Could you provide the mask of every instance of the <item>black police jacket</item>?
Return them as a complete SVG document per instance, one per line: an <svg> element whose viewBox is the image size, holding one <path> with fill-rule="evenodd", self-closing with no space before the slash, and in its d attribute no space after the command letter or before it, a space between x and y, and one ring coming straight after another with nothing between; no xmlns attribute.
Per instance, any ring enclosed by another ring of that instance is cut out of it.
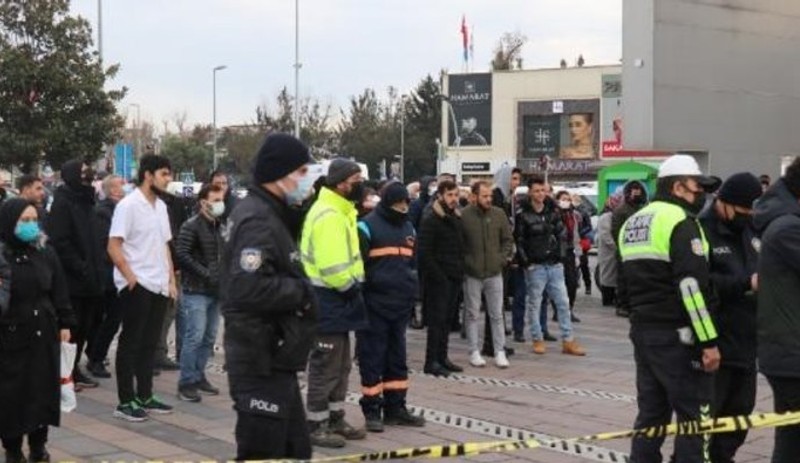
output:
<svg viewBox="0 0 800 463"><path fill-rule="evenodd" d="M225 320L225 336L226 368L231 376L268 376L272 370L287 371L299 371L305 369L309 352L315 336L317 304L311 284L304 273L295 238L296 225L293 221L293 211L279 198L259 187L250 189L248 196L241 200L228 219L221 269L222 312Z"/></svg>
<svg viewBox="0 0 800 463"><path fill-rule="evenodd" d="M413 306L417 293L417 277L414 268L415 264L414 253L416 237L415 231L406 214L401 214L380 203L376 209L359 222L359 234L362 256L365 263L365 282L362 288L368 313L377 313L386 318L395 320L410 316L410 310Z"/></svg>
<svg viewBox="0 0 800 463"><path fill-rule="evenodd" d="M555 207L553 201L547 200L542 211L538 212L534 210L530 201L525 201L521 206L521 210L518 214L515 223L514 237L517 245L517 255L519 263L525 267L535 264L546 264L551 265L560 263L565 251L563 245L563 238L566 232L562 219Z"/></svg>
<svg viewBox="0 0 800 463"><path fill-rule="evenodd" d="M702 213L699 219L705 231L710 247L710 276L713 290L719 303L715 321L719 337L718 342L723 365L741 368L755 369L756 353L756 311L757 301L751 287L751 276L757 271L758 251L761 245L752 228L748 227L740 231L733 230L716 215L713 205Z"/></svg>
<svg viewBox="0 0 800 463"><path fill-rule="evenodd" d="M219 270L222 240L220 230L222 224L218 221L211 221L198 213L182 225L175 246L177 261L176 265L181 271L182 289L187 292L209 295L213 296L217 294L219 285Z"/></svg>

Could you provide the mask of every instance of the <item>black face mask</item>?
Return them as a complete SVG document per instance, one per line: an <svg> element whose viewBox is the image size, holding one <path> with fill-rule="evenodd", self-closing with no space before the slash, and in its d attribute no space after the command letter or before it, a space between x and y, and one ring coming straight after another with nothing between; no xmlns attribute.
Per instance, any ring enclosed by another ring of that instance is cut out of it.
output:
<svg viewBox="0 0 800 463"><path fill-rule="evenodd" d="M739 232L744 230L750 227L752 223L752 218L750 215L742 214L734 211L734 217L726 222L728 226L731 230Z"/></svg>
<svg viewBox="0 0 800 463"><path fill-rule="evenodd" d="M364 195L364 190L365 188L363 182L356 183L352 183L351 190L346 197L349 200L355 202L359 202L363 199Z"/></svg>

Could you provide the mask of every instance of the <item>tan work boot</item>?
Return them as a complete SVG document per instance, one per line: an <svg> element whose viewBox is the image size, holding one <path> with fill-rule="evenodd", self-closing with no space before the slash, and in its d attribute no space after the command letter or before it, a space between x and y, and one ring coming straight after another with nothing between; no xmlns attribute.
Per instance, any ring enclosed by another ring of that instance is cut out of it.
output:
<svg viewBox="0 0 800 463"><path fill-rule="evenodd" d="M546 350L546 346L544 341L542 340L534 340L533 343L533 352L540 355L545 354Z"/></svg>
<svg viewBox="0 0 800 463"><path fill-rule="evenodd" d="M578 356L585 356L586 354L585 350L575 341L564 341L562 345L562 353L564 354Z"/></svg>

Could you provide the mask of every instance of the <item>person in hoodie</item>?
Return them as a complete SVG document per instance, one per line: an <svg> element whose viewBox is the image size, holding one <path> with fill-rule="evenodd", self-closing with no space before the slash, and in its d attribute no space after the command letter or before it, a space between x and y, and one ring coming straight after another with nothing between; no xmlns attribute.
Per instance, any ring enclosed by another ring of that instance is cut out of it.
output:
<svg viewBox="0 0 800 463"><path fill-rule="evenodd" d="M757 287L758 240L752 226L752 206L763 192L757 177L750 173L739 173L730 177L723 183L711 205L699 217L710 246L710 279L720 302L716 320L719 332L718 345L722 359L720 367L715 376L714 415L720 417L726 416L749 415L754 410L756 393L756 299L754 291ZM748 431L714 434L711 439L710 454L714 463L732 463L737 450L744 442Z"/></svg>
<svg viewBox="0 0 800 463"><path fill-rule="evenodd" d="M596 237L597 241L598 269L598 275L597 279L601 293L602 306L613 306L616 302L616 290L618 278L619 263L617 260L617 248L616 239L613 234L611 228L611 221L614 209L622 203L623 199L621 192L612 195L607 199L603 210L598 220Z"/></svg>
<svg viewBox="0 0 800 463"><path fill-rule="evenodd" d="M773 184L755 205L754 226L761 234L760 251L755 288L758 292L757 333L757 355L759 370L767 379L772 389L775 412L800 411L800 315L800 213L800 157L796 157L786 170L785 175ZM800 424L776 428L772 463L796 462L800 451Z"/></svg>
<svg viewBox="0 0 800 463"><path fill-rule="evenodd" d="M373 211L358 222L361 253L365 263L365 280L363 291L370 327L356 332L358 357L362 389L361 407L365 417L366 429L371 432L382 432L385 425L412 426L424 426L424 418L413 415L406 409L406 396L408 389L408 370L406 358L406 328L415 299L417 279L414 269L415 230L408 220L409 199L408 192L402 184L394 182L385 186L381 193L381 200Z"/></svg>
<svg viewBox="0 0 800 463"><path fill-rule="evenodd" d="M619 238L619 234L622 227L625 222L648 203L647 190L645 185L641 182L637 180L632 180L623 186L623 194L624 202L613 211L611 219L611 232L616 243ZM617 272L618 279L616 292L617 300L617 304L616 315L623 317L628 317L630 313L630 304L625 276L623 272ZM616 256L618 269L622 264L622 259L618 251Z"/></svg>
<svg viewBox="0 0 800 463"><path fill-rule="evenodd" d="M77 352L73 374L75 385L80 388L93 388L98 386L98 382L86 375L79 366L83 350L88 340L94 337L103 304L103 297L106 280L102 274L103 260L104 255L101 237L97 235L97 217L94 212L95 202L95 191L91 184L94 174L87 164L79 160L71 160L62 165L61 174L64 184L56 189L48 220L50 241L64 267L72 306L78 321L72 340L77 346Z"/></svg>

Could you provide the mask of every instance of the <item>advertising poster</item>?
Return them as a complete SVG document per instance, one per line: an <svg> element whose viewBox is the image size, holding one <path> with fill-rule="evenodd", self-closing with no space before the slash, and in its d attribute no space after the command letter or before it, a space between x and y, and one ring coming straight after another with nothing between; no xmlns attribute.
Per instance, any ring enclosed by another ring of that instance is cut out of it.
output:
<svg viewBox="0 0 800 463"><path fill-rule="evenodd" d="M599 99L588 100L567 100L559 101L558 109L564 112L554 112L554 101L521 102L519 106L521 137L520 158L536 158L546 155L554 159L571 160L596 160L599 153Z"/></svg>
<svg viewBox="0 0 800 463"><path fill-rule="evenodd" d="M602 147L602 152L603 156L612 156L623 149L623 122L622 118L623 114L622 99L622 76L619 74L602 75L602 96L601 109L603 122L601 131Z"/></svg>
<svg viewBox="0 0 800 463"><path fill-rule="evenodd" d="M448 119L449 146L491 146L492 126L492 97L491 93L492 85L492 75L488 73L475 74L450 75L448 83L449 99L453 114ZM458 127L453 127L454 119Z"/></svg>

